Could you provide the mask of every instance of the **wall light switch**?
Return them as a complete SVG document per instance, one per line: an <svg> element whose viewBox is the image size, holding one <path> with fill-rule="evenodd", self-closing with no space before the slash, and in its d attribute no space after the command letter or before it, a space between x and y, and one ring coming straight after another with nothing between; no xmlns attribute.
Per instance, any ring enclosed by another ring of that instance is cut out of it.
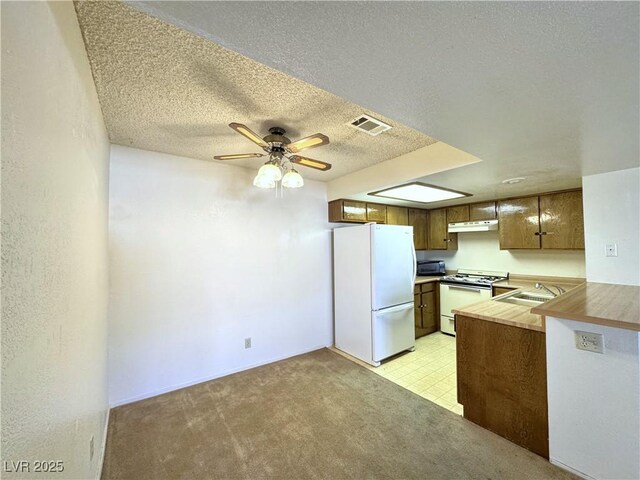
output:
<svg viewBox="0 0 640 480"><path fill-rule="evenodd" d="M603 335L595 333L580 331L574 331L575 337L576 348L582 350L598 353L604 353L604 348Z"/></svg>
<svg viewBox="0 0 640 480"><path fill-rule="evenodd" d="M613 243L615 244L606 244L605 247L605 256L608 257L617 257L617 244Z"/></svg>
<svg viewBox="0 0 640 480"><path fill-rule="evenodd" d="M251 337L247 337L249 338L245 338L245 349L247 349L251 348Z"/></svg>

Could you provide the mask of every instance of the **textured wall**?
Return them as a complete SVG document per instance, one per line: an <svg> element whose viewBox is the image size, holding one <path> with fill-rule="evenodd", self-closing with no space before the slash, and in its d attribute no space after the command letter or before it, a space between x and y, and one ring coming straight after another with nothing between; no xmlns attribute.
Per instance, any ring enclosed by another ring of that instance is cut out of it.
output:
<svg viewBox="0 0 640 480"><path fill-rule="evenodd" d="M39 474L48 478L94 478L98 475L107 408L107 374L106 370L108 285L107 266L108 140L73 6L70 2L2 2L2 386L2 461L61 460L64 464L64 474ZM94 459L90 461L89 439L94 435ZM31 472L27 477L39 476Z"/></svg>
<svg viewBox="0 0 640 480"><path fill-rule="evenodd" d="M597 175L583 177L583 197L585 221L585 240L587 267L587 280L593 282L634 285L640 285L640 167ZM618 257L605 257L605 244L617 244Z"/></svg>
<svg viewBox="0 0 640 480"><path fill-rule="evenodd" d="M111 286L109 347L110 400L113 405L123 403L332 344L331 236L327 219L326 188L324 183L308 181L301 190L285 192L285 198L275 199L273 190L260 190L250 184L257 171L113 145L112 149L110 179L110 264ZM244 349L245 337L252 337L252 349Z"/></svg>

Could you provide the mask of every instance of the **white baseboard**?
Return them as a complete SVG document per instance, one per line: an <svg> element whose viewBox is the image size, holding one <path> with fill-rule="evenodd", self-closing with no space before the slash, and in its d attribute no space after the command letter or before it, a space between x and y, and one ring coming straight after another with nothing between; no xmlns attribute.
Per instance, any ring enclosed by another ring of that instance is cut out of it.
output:
<svg viewBox="0 0 640 480"><path fill-rule="evenodd" d="M105 424L103 430L102 446L99 460L100 462L99 466L97 470L98 476L97 474L96 480L100 480L102 476L102 468L103 468L106 451L107 434L108 432L110 413L111 409L108 407L105 419Z"/></svg>
<svg viewBox="0 0 640 480"><path fill-rule="evenodd" d="M154 391L131 397L121 400L116 400L111 403L111 408L113 408L157 396L166 393L199 384L229 375L275 362L321 349L330 347L331 343L327 344L323 344L282 356L274 357L270 359L243 367L222 372L213 376L198 379L184 383L171 385Z"/></svg>
<svg viewBox="0 0 640 480"><path fill-rule="evenodd" d="M573 474L587 480L596 480L595 478L588 475L569 466L559 461L552 458L548 460L554 465L558 466L558 467L568 471Z"/></svg>

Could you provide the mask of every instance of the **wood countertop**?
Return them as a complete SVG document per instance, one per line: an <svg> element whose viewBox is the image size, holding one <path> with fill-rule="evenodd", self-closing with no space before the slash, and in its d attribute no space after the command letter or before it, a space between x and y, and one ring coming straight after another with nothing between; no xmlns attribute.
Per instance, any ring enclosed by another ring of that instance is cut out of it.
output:
<svg viewBox="0 0 640 480"><path fill-rule="evenodd" d="M511 295L513 291L481 302L453 310L454 313L465 316L541 332L545 331L544 318L530 307L502 302L495 300L501 297ZM511 278L501 282L495 282L493 286L511 287L518 291L537 293L541 292L535 288L535 283L540 282L549 286L558 285L568 291L577 288L581 279L549 277L523 277Z"/></svg>
<svg viewBox="0 0 640 480"><path fill-rule="evenodd" d="M512 275L506 280L495 282L492 286L511 288L528 288L533 287L537 283L542 283L548 286L558 285L567 290L571 289L585 282L584 278L561 277L539 276Z"/></svg>
<svg viewBox="0 0 640 480"><path fill-rule="evenodd" d="M417 276L415 281L415 285L425 283L431 282L435 282L439 281L442 277L443 276Z"/></svg>
<svg viewBox="0 0 640 480"><path fill-rule="evenodd" d="M545 316L549 316L631 330L640 331L640 287L636 286L619 285L587 282L561 296L547 302L532 309L532 313Z"/></svg>
<svg viewBox="0 0 640 480"><path fill-rule="evenodd" d="M529 307L492 300L487 300L458 309L454 309L453 313L464 316L517 327L532 330L543 332L545 331L543 318L539 315L531 313L531 308Z"/></svg>

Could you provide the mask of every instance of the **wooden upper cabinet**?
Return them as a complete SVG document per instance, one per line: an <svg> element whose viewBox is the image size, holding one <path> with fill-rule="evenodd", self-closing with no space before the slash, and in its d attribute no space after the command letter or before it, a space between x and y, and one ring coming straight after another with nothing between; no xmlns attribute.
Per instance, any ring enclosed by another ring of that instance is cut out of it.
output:
<svg viewBox="0 0 640 480"><path fill-rule="evenodd" d="M469 205L459 205L461 206L448 207L446 210L446 214L447 222L450 223L466 222L469 221L470 213L470 209Z"/></svg>
<svg viewBox="0 0 640 480"><path fill-rule="evenodd" d="M377 204L351 200L342 199L329 202L329 222L343 222L362 223L369 222L386 223L387 205Z"/></svg>
<svg viewBox="0 0 640 480"><path fill-rule="evenodd" d="M387 209L386 214L387 215L386 222L387 224L396 225L410 225L409 220L408 208L404 207L393 206L387 205Z"/></svg>
<svg viewBox="0 0 640 480"><path fill-rule="evenodd" d="M429 216L428 239L428 245L430 250L453 250L458 249L457 234L448 234L447 208L439 208L441 209L429 210Z"/></svg>
<svg viewBox="0 0 640 480"><path fill-rule="evenodd" d="M496 201L491 201L487 202L483 202L469 205L469 221L493 220L497 218L496 205Z"/></svg>
<svg viewBox="0 0 640 480"><path fill-rule="evenodd" d="M367 221L367 212L366 203L357 201L347 200L336 200L329 203L329 222L352 222L363 223Z"/></svg>
<svg viewBox="0 0 640 480"><path fill-rule="evenodd" d="M584 249L584 228L582 194L581 190L542 195L539 197L540 217L541 245L543 249Z"/></svg>
<svg viewBox="0 0 640 480"><path fill-rule="evenodd" d="M386 213L387 207L386 205L367 203L366 206L366 220L369 222L386 223Z"/></svg>
<svg viewBox="0 0 640 480"><path fill-rule="evenodd" d="M414 245L416 250L426 250L428 247L427 237L428 233L428 213L426 210L418 209L408 209L408 219L409 225L413 226Z"/></svg>
<svg viewBox="0 0 640 480"><path fill-rule="evenodd" d="M540 249L540 234L538 196L503 200L498 202L499 235L500 245L501 249Z"/></svg>

